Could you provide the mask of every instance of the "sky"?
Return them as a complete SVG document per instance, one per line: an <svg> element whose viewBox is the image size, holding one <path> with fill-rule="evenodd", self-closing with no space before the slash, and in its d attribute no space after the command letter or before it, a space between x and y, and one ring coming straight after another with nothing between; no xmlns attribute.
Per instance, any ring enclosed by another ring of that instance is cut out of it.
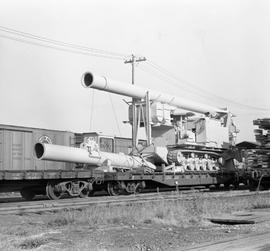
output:
<svg viewBox="0 0 270 251"><path fill-rule="evenodd" d="M130 100L125 97L86 89L81 86L81 77L84 72L88 71L130 84L131 80L131 66L123 62L132 54L146 57L147 61L138 63L135 68L135 84L141 86L162 91L182 97L218 107L227 107L236 115L235 122L239 129L238 142L245 140L254 140L252 120L270 116L270 30L270 2L266 0L169 0L165 1L157 0L142 1L120 0L111 1L99 0L68 0L62 1L46 0L0 0L0 26L60 41L121 54L122 58L114 59L82 54L49 47L46 43L25 39L7 33L0 29L0 123L80 132L97 131L108 135L131 136L131 126L121 123L128 119L127 106L123 99ZM256 109L251 107L268 108L268 110ZM172 76L164 75L164 69ZM157 71L157 65L163 72Z"/></svg>

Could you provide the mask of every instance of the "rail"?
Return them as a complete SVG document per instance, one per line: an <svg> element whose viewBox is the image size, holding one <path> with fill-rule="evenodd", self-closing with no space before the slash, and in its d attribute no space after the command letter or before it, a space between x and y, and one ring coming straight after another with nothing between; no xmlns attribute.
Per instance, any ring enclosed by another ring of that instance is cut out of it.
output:
<svg viewBox="0 0 270 251"><path fill-rule="evenodd" d="M112 197L108 196L104 197L91 197L84 199L79 198L71 199L64 199L57 201L53 201L49 200L45 201L37 201L14 203L5 203L1 204L0 215L11 214L40 213L38 212L53 211L65 210L78 209L85 208L93 206L109 206L139 204L154 202L165 201L194 200L200 196L200 198L215 198L238 197L246 197L258 194L270 194L270 191L259 191L251 192L247 190L240 190L242 191L202 192L195 192L193 191L188 193L178 192L164 194L158 193L144 194L125 196L118 196Z"/></svg>

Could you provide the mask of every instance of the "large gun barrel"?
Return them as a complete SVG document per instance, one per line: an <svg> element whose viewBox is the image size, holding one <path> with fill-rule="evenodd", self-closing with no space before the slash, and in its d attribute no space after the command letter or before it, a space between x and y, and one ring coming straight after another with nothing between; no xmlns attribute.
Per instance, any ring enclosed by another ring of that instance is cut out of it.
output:
<svg viewBox="0 0 270 251"><path fill-rule="evenodd" d="M34 149L37 159L42 160L58 161L76 163L88 164L95 167L104 166L110 166L123 169L134 169L138 168L147 167L151 169L155 169L155 165L149 162L138 156L131 156L123 154L110 153L106 152L96 151L91 152L86 148L79 148L57 145L42 143L37 143Z"/></svg>
<svg viewBox="0 0 270 251"><path fill-rule="evenodd" d="M83 86L87 88L92 88L108 92L122 95L134 98L141 98L139 99L145 98L147 92L149 92L150 100L159 102L171 105L176 107L195 112L205 114L209 113L214 114L218 113L225 114L229 111L224 110L204 104L199 103L191 101L186 99L160 92L129 84L116 81L110 80L105 77L101 76L97 76L89 72L85 72L87 73L83 74L82 81Z"/></svg>

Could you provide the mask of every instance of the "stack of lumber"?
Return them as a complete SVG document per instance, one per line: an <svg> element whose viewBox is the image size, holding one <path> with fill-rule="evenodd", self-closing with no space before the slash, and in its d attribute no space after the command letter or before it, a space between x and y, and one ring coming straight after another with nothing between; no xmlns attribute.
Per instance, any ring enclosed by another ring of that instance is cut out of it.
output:
<svg viewBox="0 0 270 251"><path fill-rule="evenodd" d="M270 168L270 118L266 118L262 119L258 119L253 121L253 125L257 126L258 128L254 130L255 138L257 142L261 146L257 149L255 149L249 150L248 154L247 163L249 167L251 167Z"/></svg>
<svg viewBox="0 0 270 251"><path fill-rule="evenodd" d="M262 146L266 148L270 148L270 118L266 118L262 119L258 119L253 121L253 124L259 127L258 128L254 130L255 136L256 141Z"/></svg>

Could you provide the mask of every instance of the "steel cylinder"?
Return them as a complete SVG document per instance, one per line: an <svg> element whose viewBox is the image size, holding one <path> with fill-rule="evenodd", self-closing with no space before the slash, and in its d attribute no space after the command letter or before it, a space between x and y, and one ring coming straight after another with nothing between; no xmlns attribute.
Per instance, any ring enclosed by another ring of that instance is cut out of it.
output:
<svg viewBox="0 0 270 251"><path fill-rule="evenodd" d="M90 72L86 72L82 77L82 85L87 88L92 88L108 92L122 95L134 98L141 98L141 99L145 98L147 90L150 96L150 100L168 104L175 107L180 108L191 111L204 114L209 113L215 114L218 113L226 114L229 111L224 110L204 104L199 103L182 98L172 95L167 94L163 92L156 91L134 85L129 85L131 84L110 80L103 76L97 76Z"/></svg>
<svg viewBox="0 0 270 251"><path fill-rule="evenodd" d="M75 163L79 163L88 164L94 166L110 165L114 167L124 168L131 169L135 168L140 168L146 166L152 169L155 169L155 166L151 163L142 159L141 157L135 156L131 156L123 154L110 153L106 152L98 152L98 154L92 154L86 149L57 145L41 143L37 143L35 146L35 154L38 160L43 160L58 161Z"/></svg>

